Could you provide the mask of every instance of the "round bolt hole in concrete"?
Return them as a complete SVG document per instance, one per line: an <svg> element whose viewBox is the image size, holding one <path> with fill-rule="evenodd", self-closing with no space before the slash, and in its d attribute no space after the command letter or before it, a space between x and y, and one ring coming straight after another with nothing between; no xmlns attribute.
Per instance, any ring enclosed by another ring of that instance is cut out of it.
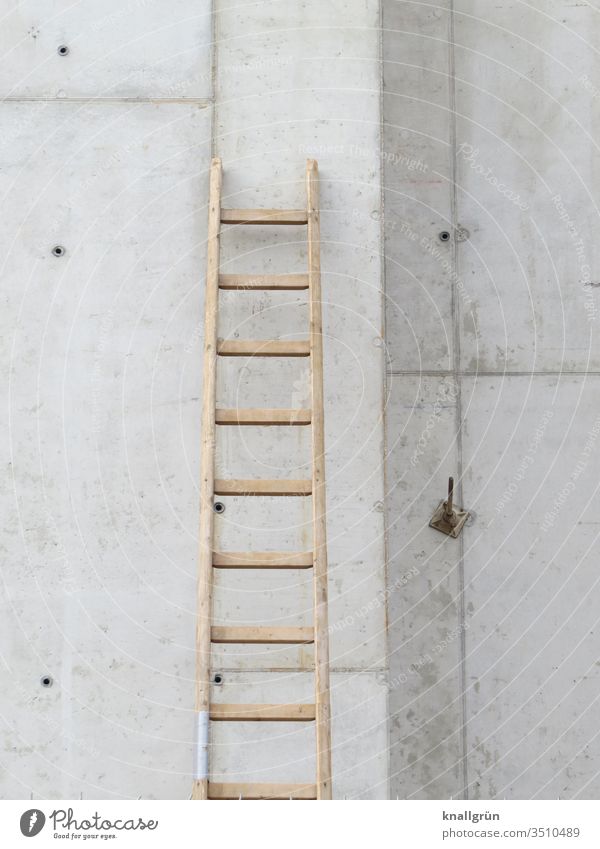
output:
<svg viewBox="0 0 600 849"><path fill-rule="evenodd" d="M49 688L53 685L53 681L52 677L48 675L44 675L40 680L41 685L45 688Z"/></svg>
<svg viewBox="0 0 600 849"><path fill-rule="evenodd" d="M223 677L221 674L217 673L218 674L215 674L213 678L213 682L218 685L223 683Z"/></svg>
<svg viewBox="0 0 600 849"><path fill-rule="evenodd" d="M60 45L57 49L57 53L61 56L65 56L69 54L69 47L66 45Z"/></svg>
<svg viewBox="0 0 600 849"><path fill-rule="evenodd" d="M225 512L225 505L221 502L217 501L216 503L215 501L213 508L215 513L220 514L221 514Z"/></svg>
<svg viewBox="0 0 600 849"><path fill-rule="evenodd" d="M444 230L439 233L439 237L440 241L444 242L448 242L450 239L450 232L446 230Z"/></svg>
<svg viewBox="0 0 600 849"><path fill-rule="evenodd" d="M60 245L55 245L52 250L52 254L56 257L62 257L66 253L66 249L64 247Z"/></svg>

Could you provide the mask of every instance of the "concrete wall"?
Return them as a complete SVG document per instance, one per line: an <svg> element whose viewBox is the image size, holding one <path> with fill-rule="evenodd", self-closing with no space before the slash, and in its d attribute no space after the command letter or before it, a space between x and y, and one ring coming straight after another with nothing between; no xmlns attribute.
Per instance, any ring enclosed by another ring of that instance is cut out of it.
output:
<svg viewBox="0 0 600 849"><path fill-rule="evenodd" d="M384 0L385 239L389 368L387 513L389 531L391 792L409 798L596 798L600 792L598 736L594 717L600 689L596 647L598 526L594 518L599 422L596 402L598 374L597 155L598 41L600 22L593 4L442 2L432 5ZM473 514L459 542L425 527L452 473L459 479L459 499ZM452 235L445 244L437 236L444 229Z"/></svg>
<svg viewBox="0 0 600 849"><path fill-rule="evenodd" d="M321 179L335 797L597 797L600 750L594 719L600 686L595 645L598 542L596 514L599 358L596 179L599 17L590 4L453 2L417 3L394 0L270 0L242 5L174 0L168 8L151 0L111 2L92 10L63 2L21 3L8 14L0 35L0 182L4 199L1 356L8 379L2 445L6 484L2 492L1 695L0 796L187 798L192 760L197 501L207 170L211 154L223 157L225 203L232 206L302 206L305 159L319 159ZM311 729L221 726L212 735L213 779L310 780L315 772ZM312 698L311 650L226 647L215 653L215 700L245 702ZM310 575L218 574L214 610L218 623L300 624L312 621ZM309 503L300 499L229 499L216 524L217 543L224 549L305 547L310 544ZM310 458L307 432L248 429L220 434L217 461L222 476L303 476ZM299 362L225 362L219 372L219 401L230 406L301 406L308 398L307 369ZM219 334L236 338L302 338L308 325L304 295L224 293ZM302 229L234 228L223 236L222 259L227 271L302 271L307 259ZM472 517L459 541L448 539L426 527L452 473Z"/></svg>
<svg viewBox="0 0 600 849"><path fill-rule="evenodd" d="M224 161L224 203L239 206L303 206L305 159L316 156L321 169L331 599L335 796L379 798L387 794L386 660L383 507L383 385L378 378L383 368L380 218L379 4L374 2L215 4L176 0L168 5L141 0L72 8L67 2L22 3L9 14L2 31L0 177L5 202L1 358L9 378L2 445L6 474L0 626L2 651L0 796L187 798L191 788L198 473L207 169L212 152ZM314 743L309 730L265 726L214 729L213 778L312 780ZM215 701L286 701L311 698L310 651L231 648L214 657L224 682L214 690ZM312 621L309 575L219 574L214 608L217 621L280 624ZM231 549L309 546L308 504L300 499L227 499L227 511L217 522L218 545ZM245 429L218 442L219 473L253 476L301 475L308 459L307 432ZM234 406L299 406L308 394L307 370L296 363L225 364L219 376L219 400ZM220 334L274 338L307 334L307 308L301 296L226 294L222 301ZM223 260L228 270L304 270L304 232L237 229L223 237ZM55 680L49 689L39 684L45 673ZM54 245L65 246L63 257L52 256ZM211 55L212 25L218 39Z"/></svg>
<svg viewBox="0 0 600 849"><path fill-rule="evenodd" d="M206 214L206 177L211 145L210 74L210 15L196 4L175 1L167 26L159 3L104 3L95 10L66 3L20 3L2 28L0 174L5 211L2 220L3 258L2 363L8 382L2 440L4 461L1 623L2 726L0 788L1 797L185 797L189 792L193 704L192 684L200 374L197 353ZM39 684L44 673L55 679L49 690ZM67 251L60 259L51 253L57 243ZM71 49L66 57L56 54L63 42Z"/></svg>

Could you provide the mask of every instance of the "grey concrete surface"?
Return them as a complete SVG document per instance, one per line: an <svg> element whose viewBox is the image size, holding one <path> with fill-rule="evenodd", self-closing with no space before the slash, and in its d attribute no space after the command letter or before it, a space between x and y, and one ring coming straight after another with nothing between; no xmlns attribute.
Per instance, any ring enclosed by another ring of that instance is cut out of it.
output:
<svg viewBox="0 0 600 849"><path fill-rule="evenodd" d="M5 471L0 609L0 797L186 798L190 792L193 728L193 665L204 264L208 162L215 153L224 160L224 204L238 206L303 206L305 159L318 158L321 176L334 782L335 798L597 798L600 788L596 706L600 696L596 639L598 375L597 152L600 18L595 3L377 0L264 0L246 5L173 0L168 9L152 0L74 7L64 1L10 4L0 34L0 185L4 202L0 352L6 380L1 452ZM249 780L310 780L315 765L312 729L221 724L211 734L212 778ZM214 653L215 701L310 700L311 648L227 646ZM306 624L312 620L310 574L218 573L214 617L229 624ZM216 520L216 545L230 550L310 547L309 500L224 498L227 511ZM217 465L222 476L302 476L311 456L303 429L246 429L219 434ZM226 406L303 406L309 398L304 362L228 361L219 369L218 398ZM309 321L304 293L224 293L218 332L233 338L301 338ZM306 267L304 231L233 228L221 240L224 271L293 272ZM450 540L427 527L453 473L457 499L472 515L460 540Z"/></svg>
<svg viewBox="0 0 600 849"><path fill-rule="evenodd" d="M379 8L378 2L271 2L237 6L177 0L169 5L137 0L128 4L27 3L11 6L0 35L2 112L0 179L5 200L2 359L9 378L3 446L5 470L2 593L1 797L186 798L191 790L198 469L207 169L211 153L223 158L225 206L304 206L306 158L317 157L321 171L325 348L335 797L386 798L388 777L383 482L383 307L381 279ZM280 726L213 728L213 776L312 778L314 730ZM213 657L224 681L213 697L233 688L237 701L310 699L311 649L230 646ZM312 621L310 575L222 574L217 577L214 608L217 622L279 624ZM230 499L216 529L217 545L231 549L308 549L311 538L308 499ZM249 429L220 435L217 464L222 475L302 476L309 460L309 434L301 429ZM303 362L226 362L219 374L219 401L230 406L300 406L308 400L308 372ZM305 337L309 326L305 295L227 293L222 300L220 335L261 338ZM224 271L292 271L306 268L305 230L234 229L222 237ZM44 673L55 679L50 689L39 685ZM67 250L59 259L50 252L57 243Z"/></svg>
<svg viewBox="0 0 600 849"><path fill-rule="evenodd" d="M390 657L390 725L391 785L395 796L410 798L421 794L428 798L445 798L449 786L460 787L462 750L461 651L462 620L459 599L461 582L456 546L448 546L444 537L432 531L423 521L423 503L431 511L440 499L438 481L456 466L455 428L457 388L452 377L393 376L390 381L387 414L388 442L388 503L394 510L388 509L388 602Z"/></svg>
<svg viewBox="0 0 600 849"><path fill-rule="evenodd" d="M54 797L182 797L187 793L191 743L196 518L197 440L200 384L195 343L200 315L198 269L204 261L205 205L202 201L210 148L210 113L199 105L51 102L35 114L34 124L2 149L4 267L3 271L2 358L8 380L2 446L5 485L2 492L2 745L1 794L3 798ZM40 104L2 103L5 127L24 127ZM55 680L52 689L42 689L39 678L48 672ZM58 259L50 251L58 242L67 252Z"/></svg>
<svg viewBox="0 0 600 849"><path fill-rule="evenodd" d="M402 671L406 682L390 692L391 794L414 798L597 798L600 791L597 733L594 718L598 696L595 599L598 526L592 516L597 484L598 415L594 405L598 369L597 206L597 40L600 21L596 4L459 2L430 4L385 1L384 9L384 152L387 344L389 352L387 510L390 588L417 563L418 572L390 608L390 678ZM455 542L426 527L451 473L458 480L458 501L473 512L461 539ZM444 226L452 236L444 245L435 236Z"/></svg>
<svg viewBox="0 0 600 849"><path fill-rule="evenodd" d="M597 441L600 434L600 417L597 408L598 375L582 377L562 376L469 378L464 381L463 396L469 410L464 430L465 489L477 494L477 522L467 529L465 544L465 591L472 609L466 641L468 723L471 752L469 759L469 790L473 797L597 798L600 788L598 777L598 736L594 717L600 696L597 653L598 529L594 510L598 485ZM506 425L520 438L514 448L506 451Z"/></svg>
<svg viewBox="0 0 600 849"><path fill-rule="evenodd" d="M26 98L168 98L183 99L210 98L212 93L211 54L212 29L210 3L193 4L186 0L170 0L167 15L165 6L155 0L131 0L125 3L114 0L104 0L96 4L74 4L53 0L27 0L19 3L6 2L3 8L3 24L0 34L0 87L3 97ZM67 47L67 54L59 53L61 47Z"/></svg>

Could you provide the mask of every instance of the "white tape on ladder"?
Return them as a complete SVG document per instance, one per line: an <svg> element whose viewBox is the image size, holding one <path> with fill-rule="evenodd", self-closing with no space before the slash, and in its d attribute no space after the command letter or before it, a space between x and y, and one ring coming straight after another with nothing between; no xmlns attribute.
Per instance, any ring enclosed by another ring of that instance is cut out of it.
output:
<svg viewBox="0 0 600 849"><path fill-rule="evenodd" d="M209 711L202 711L197 713L197 717L195 747L195 771L194 776L195 780L203 780L208 779L208 752L209 730Z"/></svg>

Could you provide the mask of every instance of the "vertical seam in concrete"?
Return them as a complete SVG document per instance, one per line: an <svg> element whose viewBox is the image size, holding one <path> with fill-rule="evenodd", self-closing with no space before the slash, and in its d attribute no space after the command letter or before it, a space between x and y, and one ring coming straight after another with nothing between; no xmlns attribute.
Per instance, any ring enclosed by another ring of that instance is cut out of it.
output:
<svg viewBox="0 0 600 849"><path fill-rule="evenodd" d="M457 291L457 282L459 278L459 265L458 248L455 236L457 225L457 189L456 138L457 134L456 117L455 31L455 9L454 0L450 0L448 29L449 67L450 134L451 219L453 235L452 244L453 272L451 303L452 311L453 377L456 393L456 431L457 477L458 481L457 494L461 507L463 503L462 402L460 328L460 312ZM457 567L458 593L458 611L460 634L460 664L459 681L461 704L460 746L462 750L460 757L463 787L462 792L463 798L468 799L467 724L466 676L465 598L464 536L458 538L459 552Z"/></svg>
<svg viewBox="0 0 600 849"><path fill-rule="evenodd" d="M385 167L384 76L384 21L383 0L379 0L378 9L379 33L379 113L380 137L379 141L380 155L379 171L380 187L380 269L381 303L382 315L381 319L383 340L382 375L383 392L382 407L383 450L382 464L383 478L383 504L385 505L387 494L387 408L388 386L387 363L386 280L385 203L385 185L386 171ZM385 661L386 710L385 714L387 747L386 790L386 798L390 799L391 781L391 738L389 671L390 643L388 605L384 606L385 647L386 651ZM383 551L384 555L383 574L385 589L389 587L388 559L387 512L383 509Z"/></svg>

